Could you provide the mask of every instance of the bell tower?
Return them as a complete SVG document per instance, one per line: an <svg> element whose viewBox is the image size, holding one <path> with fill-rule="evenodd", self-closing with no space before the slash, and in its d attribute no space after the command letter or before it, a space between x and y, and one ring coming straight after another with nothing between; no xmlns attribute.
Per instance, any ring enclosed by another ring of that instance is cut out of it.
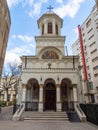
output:
<svg viewBox="0 0 98 130"><path fill-rule="evenodd" d="M58 49L65 55L64 45L65 41L65 36L61 36L61 30L63 22L63 21L58 15L51 11L52 7L50 5L49 8L46 9L50 9L48 10L50 11L44 14L39 18L37 22L38 22L38 27L40 31L40 36L37 36L35 37L36 41L36 55L38 55L42 49L44 49L46 47L56 47Z"/></svg>

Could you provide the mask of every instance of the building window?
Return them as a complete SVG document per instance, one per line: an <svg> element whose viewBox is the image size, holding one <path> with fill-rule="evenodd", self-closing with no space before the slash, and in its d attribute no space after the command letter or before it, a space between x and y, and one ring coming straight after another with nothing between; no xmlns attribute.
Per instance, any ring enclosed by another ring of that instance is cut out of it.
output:
<svg viewBox="0 0 98 130"><path fill-rule="evenodd" d="M94 37L94 33L92 36L90 36L88 40L90 40Z"/></svg>
<svg viewBox="0 0 98 130"><path fill-rule="evenodd" d="M87 52L85 52L85 56L87 56Z"/></svg>
<svg viewBox="0 0 98 130"><path fill-rule="evenodd" d="M52 33L52 23L50 21L48 24L48 33Z"/></svg>
<svg viewBox="0 0 98 130"><path fill-rule="evenodd" d="M87 66L87 70L89 70L89 66Z"/></svg>
<svg viewBox="0 0 98 130"><path fill-rule="evenodd" d="M85 33L83 33L83 38L85 35Z"/></svg>
<svg viewBox="0 0 98 130"><path fill-rule="evenodd" d="M92 74L88 73L88 78L91 79L91 75Z"/></svg>
<svg viewBox="0 0 98 130"><path fill-rule="evenodd" d="M56 33L58 36L58 27L56 23Z"/></svg>
<svg viewBox="0 0 98 130"><path fill-rule="evenodd" d="M93 29L92 27L87 33L89 34Z"/></svg>
<svg viewBox="0 0 98 130"><path fill-rule="evenodd" d="M94 42L90 44L90 48L91 47L95 44L95 40Z"/></svg>
<svg viewBox="0 0 98 130"><path fill-rule="evenodd" d="M83 41L85 44L85 39Z"/></svg>
<svg viewBox="0 0 98 130"><path fill-rule="evenodd" d="M11 95L9 93L8 95L8 101L10 101L10 99Z"/></svg>
<svg viewBox="0 0 98 130"><path fill-rule="evenodd" d="M95 102L95 98L94 94L91 94L91 102L94 103Z"/></svg>
<svg viewBox="0 0 98 130"><path fill-rule="evenodd" d="M86 51L86 47L87 48L85 44L84 46L84 50Z"/></svg>
<svg viewBox="0 0 98 130"><path fill-rule="evenodd" d="M89 89L92 90L93 88L93 82L89 82L88 85L89 85Z"/></svg>
<svg viewBox="0 0 98 130"><path fill-rule="evenodd" d="M98 49L94 49L91 53L92 54L96 52L97 50Z"/></svg>
<svg viewBox="0 0 98 130"><path fill-rule="evenodd" d="M85 28L82 28L82 32L84 29Z"/></svg>
<svg viewBox="0 0 98 130"><path fill-rule="evenodd" d="M92 63L93 62L98 60L98 57L94 57L96 58L92 59Z"/></svg>
<svg viewBox="0 0 98 130"><path fill-rule="evenodd" d="M42 26L42 36L44 33L44 23Z"/></svg>
<svg viewBox="0 0 98 130"><path fill-rule="evenodd" d="M86 24L87 29L89 27L91 23L91 19L90 18Z"/></svg>
<svg viewBox="0 0 98 130"><path fill-rule="evenodd" d="M96 77L98 77L98 73L97 73L93 75Z"/></svg>
<svg viewBox="0 0 98 130"><path fill-rule="evenodd" d="M94 66L96 67L93 67L93 71L94 70L98 69L98 66Z"/></svg>

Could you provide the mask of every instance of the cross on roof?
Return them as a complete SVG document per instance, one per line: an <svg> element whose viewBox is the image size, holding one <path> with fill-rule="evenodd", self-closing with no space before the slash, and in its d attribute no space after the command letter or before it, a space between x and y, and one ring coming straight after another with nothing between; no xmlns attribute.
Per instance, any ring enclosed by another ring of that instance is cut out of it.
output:
<svg viewBox="0 0 98 130"><path fill-rule="evenodd" d="M47 9L49 9L49 12L52 12L50 11L54 8L50 5L49 6Z"/></svg>
<svg viewBox="0 0 98 130"><path fill-rule="evenodd" d="M51 63L48 63L48 69L51 69Z"/></svg>

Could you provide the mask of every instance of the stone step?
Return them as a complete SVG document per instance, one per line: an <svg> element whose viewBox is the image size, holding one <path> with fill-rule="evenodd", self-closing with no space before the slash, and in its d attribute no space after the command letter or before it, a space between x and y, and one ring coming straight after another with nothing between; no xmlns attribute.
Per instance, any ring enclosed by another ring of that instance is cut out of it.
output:
<svg viewBox="0 0 98 130"><path fill-rule="evenodd" d="M43 118L39 117L41 118L35 118L27 117L23 119L26 120L58 120L59 121L60 120L65 121L69 121L69 119L67 118Z"/></svg>
<svg viewBox="0 0 98 130"><path fill-rule="evenodd" d="M68 116L66 112L24 112L23 116L21 117L25 120L29 120L38 121L36 120L41 121L60 121L69 122L69 120Z"/></svg>

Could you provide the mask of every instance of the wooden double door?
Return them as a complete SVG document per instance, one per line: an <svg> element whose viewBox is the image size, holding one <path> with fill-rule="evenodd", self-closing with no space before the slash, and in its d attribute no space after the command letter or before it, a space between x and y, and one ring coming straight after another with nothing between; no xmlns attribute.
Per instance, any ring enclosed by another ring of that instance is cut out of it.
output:
<svg viewBox="0 0 98 130"><path fill-rule="evenodd" d="M55 111L56 109L56 91L54 90L45 90L45 110L51 110Z"/></svg>

